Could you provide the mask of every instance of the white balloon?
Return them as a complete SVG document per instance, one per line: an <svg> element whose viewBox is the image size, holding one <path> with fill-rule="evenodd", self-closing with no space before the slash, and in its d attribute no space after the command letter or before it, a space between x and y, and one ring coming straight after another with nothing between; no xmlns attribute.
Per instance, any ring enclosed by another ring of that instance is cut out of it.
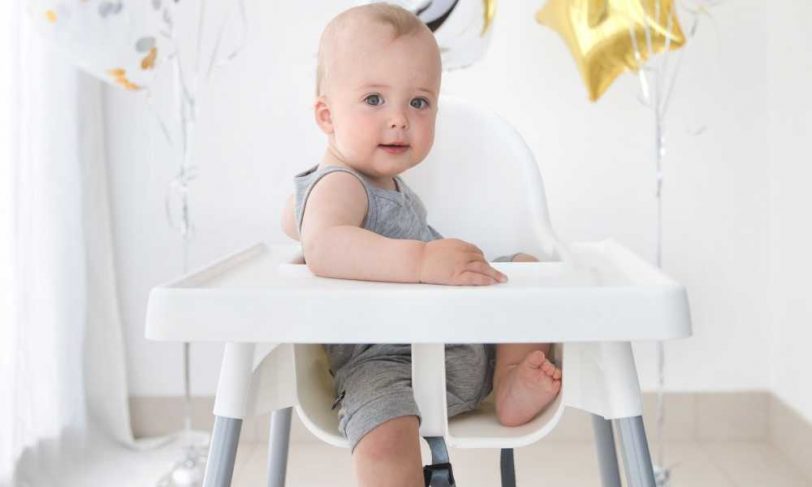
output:
<svg viewBox="0 0 812 487"><path fill-rule="evenodd" d="M74 63L94 76L126 89L136 90L148 86L153 77L155 69L171 51L171 43L167 36L171 26L173 0L29 0L27 7L35 27Z"/></svg>

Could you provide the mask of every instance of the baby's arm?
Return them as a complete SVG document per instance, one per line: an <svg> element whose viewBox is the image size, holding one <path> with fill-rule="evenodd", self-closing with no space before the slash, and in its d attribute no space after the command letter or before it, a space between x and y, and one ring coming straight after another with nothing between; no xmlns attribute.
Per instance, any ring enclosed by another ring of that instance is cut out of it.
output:
<svg viewBox="0 0 812 487"><path fill-rule="evenodd" d="M367 197L365 189L355 176L341 171L324 177L313 189L309 195L301 228L301 238L305 259L312 272L319 276L360 280L465 285L485 285L505 281L505 276L488 265L481 251L471 244L455 239L443 239L430 242L387 238L362 228L361 224L367 212Z"/></svg>
<svg viewBox="0 0 812 487"><path fill-rule="evenodd" d="M287 200L286 206L283 210L281 220L281 225L283 230L286 235L295 240L299 240L299 235L295 219L295 211L294 207L295 201L292 193Z"/></svg>
<svg viewBox="0 0 812 487"><path fill-rule="evenodd" d="M419 263L422 252L422 242L410 240L391 240L360 228L367 210L367 195L361 183L351 174L338 172L326 176L315 185L308 198L301 228L301 237L306 263L315 274L326 277L395 282L417 282L419 278Z"/></svg>

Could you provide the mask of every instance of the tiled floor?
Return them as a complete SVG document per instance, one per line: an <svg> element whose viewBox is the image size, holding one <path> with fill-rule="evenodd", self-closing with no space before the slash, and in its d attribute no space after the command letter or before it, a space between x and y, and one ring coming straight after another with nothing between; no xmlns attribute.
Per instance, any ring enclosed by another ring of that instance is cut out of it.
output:
<svg viewBox="0 0 812 487"><path fill-rule="evenodd" d="M671 487L812 487L812 479L807 479L774 447L762 442L716 442L710 443L674 442L665 444L665 457L672 474ZM517 484L523 486L549 485L559 487L580 487L599 486L597 459L591 443L557 441L537 444L516 451ZM349 451L321 443L308 441L292 444L289 458L287 484L294 487L348 487L354 485ZM450 455L454 466L457 483L460 487L499 486L499 452L495 450L451 450ZM240 444L233 484L236 487L265 487L266 481L267 447L262 444ZM424 449L424 460L429 453Z"/></svg>

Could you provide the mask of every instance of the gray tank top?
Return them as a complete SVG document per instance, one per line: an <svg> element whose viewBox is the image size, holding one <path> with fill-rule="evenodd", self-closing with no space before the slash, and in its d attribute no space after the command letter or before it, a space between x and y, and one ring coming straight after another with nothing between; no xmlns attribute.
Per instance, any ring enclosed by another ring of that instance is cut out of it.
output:
<svg viewBox="0 0 812 487"><path fill-rule="evenodd" d="M361 227L389 238L429 241L444 238L426 222L426 211L418 196L398 177L394 178L398 190L389 190L377 187L362 174L349 168L328 165L320 169L317 165L295 176L295 190L297 227L300 231L307 199L316 183L326 175L336 172L347 172L357 177L362 183L367 194L368 209ZM329 358L330 368L338 383L355 362L365 360L370 356L409 357L411 347L407 344L325 344L324 348Z"/></svg>
<svg viewBox="0 0 812 487"><path fill-rule="evenodd" d="M398 190L383 189L372 184L366 176L350 168L328 165L320 169L317 165L295 176L294 180L295 184L296 210L297 227L300 231L307 199L315 184L326 175L336 172L345 172L356 176L363 185L367 193L368 209L362 224L363 228L388 238L427 241L444 238L436 230L426 223L426 211L420 199L397 175L394 179Z"/></svg>

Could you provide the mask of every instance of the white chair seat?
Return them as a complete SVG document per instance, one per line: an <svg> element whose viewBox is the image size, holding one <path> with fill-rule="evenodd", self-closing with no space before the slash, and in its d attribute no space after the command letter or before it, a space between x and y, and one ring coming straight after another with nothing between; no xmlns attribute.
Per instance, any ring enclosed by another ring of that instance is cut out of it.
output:
<svg viewBox="0 0 812 487"><path fill-rule="evenodd" d="M500 424L496 418L493 394L489 395L477 410L450 418L448 422L445 436L448 446L459 448L516 448L533 443L550 432L561 418L565 406L563 389L558 398L533 420L526 424L518 427L507 427ZM348 441L339 433L337 413L331 407L334 400L334 387L328 369L327 358L321 345L294 345L298 397L297 412L301 420L311 432L323 441L338 447L349 447Z"/></svg>

